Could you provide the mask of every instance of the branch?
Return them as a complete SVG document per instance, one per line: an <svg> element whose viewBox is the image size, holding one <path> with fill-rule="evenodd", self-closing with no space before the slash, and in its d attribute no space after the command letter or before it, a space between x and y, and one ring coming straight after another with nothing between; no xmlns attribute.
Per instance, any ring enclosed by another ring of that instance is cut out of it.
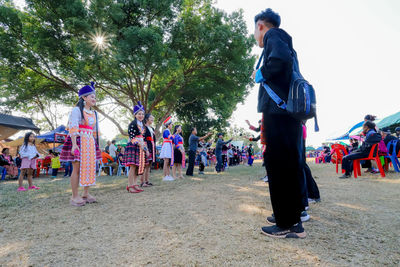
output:
<svg viewBox="0 0 400 267"><path fill-rule="evenodd" d="M99 108L95 106L94 108L93 106L94 109L106 118L110 120L118 129L121 134L127 136L128 134L127 132L123 130L119 123L113 118L107 114L103 111L99 109Z"/></svg>
<svg viewBox="0 0 400 267"><path fill-rule="evenodd" d="M46 114L45 109L43 104L40 100L38 96L34 97L34 99L41 111L41 112L51 127L52 130L56 129L55 128L52 122Z"/></svg>

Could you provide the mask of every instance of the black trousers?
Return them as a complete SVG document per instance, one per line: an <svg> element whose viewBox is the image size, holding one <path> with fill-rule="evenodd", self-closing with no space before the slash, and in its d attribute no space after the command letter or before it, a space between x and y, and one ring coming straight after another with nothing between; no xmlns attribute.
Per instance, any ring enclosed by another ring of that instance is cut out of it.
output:
<svg viewBox="0 0 400 267"><path fill-rule="evenodd" d="M302 139L303 143L303 164L305 177L306 187L306 194L303 198L303 203L307 202L306 203L306 206L308 206L308 198L315 199L320 199L320 196L319 189L313 177L310 169L306 162L306 149L305 142L304 138Z"/></svg>
<svg viewBox="0 0 400 267"><path fill-rule="evenodd" d="M306 162L304 168L305 175L307 188L307 198L316 199L320 199L320 194L319 189L313 177L310 169Z"/></svg>
<svg viewBox="0 0 400 267"><path fill-rule="evenodd" d="M353 169L353 160L363 158L368 157L369 152L354 152L356 153L352 153L343 157L342 162L342 167L346 172L347 175L349 175L352 173Z"/></svg>
<svg viewBox="0 0 400 267"><path fill-rule="evenodd" d="M296 120L288 115L273 115L264 113L264 135L266 138L267 148L264 154L265 160L268 164L266 166L269 182L269 188L272 207L275 217L277 226L283 228L288 228L299 222L301 213L304 209L302 188L305 186L305 182L303 166L303 152L300 148L302 145L302 130L300 121Z"/></svg>
<svg viewBox="0 0 400 267"><path fill-rule="evenodd" d="M58 172L58 168L56 169L52 169L52 176L57 176Z"/></svg>
<svg viewBox="0 0 400 267"><path fill-rule="evenodd" d="M193 174L195 161L196 151L193 151L189 150L189 162L188 167L186 173L186 175L192 176Z"/></svg>

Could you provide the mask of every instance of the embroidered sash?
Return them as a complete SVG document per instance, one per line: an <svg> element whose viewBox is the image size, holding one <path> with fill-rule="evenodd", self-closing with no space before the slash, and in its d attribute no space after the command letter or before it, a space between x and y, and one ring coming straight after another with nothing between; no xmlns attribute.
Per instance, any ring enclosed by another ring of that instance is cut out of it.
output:
<svg viewBox="0 0 400 267"><path fill-rule="evenodd" d="M79 186L91 186L95 185L96 179L96 149L95 140L93 136L93 128L89 126L83 125L79 125L80 145L80 175Z"/></svg>

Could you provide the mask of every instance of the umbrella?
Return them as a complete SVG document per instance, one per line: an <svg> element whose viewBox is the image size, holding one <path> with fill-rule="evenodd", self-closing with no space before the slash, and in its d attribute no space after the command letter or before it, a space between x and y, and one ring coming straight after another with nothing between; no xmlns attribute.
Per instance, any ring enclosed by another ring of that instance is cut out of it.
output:
<svg viewBox="0 0 400 267"><path fill-rule="evenodd" d="M352 135L354 136L350 136L350 138L358 140L361 140L361 137L358 135Z"/></svg>
<svg viewBox="0 0 400 267"><path fill-rule="evenodd" d="M312 151L317 150L313 147L311 146L307 146L309 147L306 147L306 151Z"/></svg>

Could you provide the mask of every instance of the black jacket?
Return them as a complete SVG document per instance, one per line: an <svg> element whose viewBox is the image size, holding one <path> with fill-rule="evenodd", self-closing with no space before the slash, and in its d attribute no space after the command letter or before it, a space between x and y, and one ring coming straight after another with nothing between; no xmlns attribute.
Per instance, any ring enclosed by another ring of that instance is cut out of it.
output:
<svg viewBox="0 0 400 267"><path fill-rule="evenodd" d="M135 120L130 123L128 127L128 132L130 139L132 139L136 137L137 136L142 136L142 133L139 128L137 124L136 118ZM144 128L146 127L144 126L143 126Z"/></svg>
<svg viewBox="0 0 400 267"><path fill-rule="evenodd" d="M4 156L0 154L0 166L10 165L8 161L4 158Z"/></svg>
<svg viewBox="0 0 400 267"><path fill-rule="evenodd" d="M355 150L355 152L359 152L367 154L369 153L373 145L378 143L382 140L382 136L378 133L374 132L374 133L366 137L365 141L363 143L359 149Z"/></svg>
<svg viewBox="0 0 400 267"><path fill-rule="evenodd" d="M147 146L149 150L149 151L153 153L153 144L151 140L153 140L153 141L155 145L156 140L155 140L156 138L154 132L155 131L154 128L151 127L153 131L153 134L151 134L151 132L148 128L150 127L146 126L145 125L146 129L144 136L145 140L146 140Z"/></svg>
<svg viewBox="0 0 400 267"><path fill-rule="evenodd" d="M287 102L292 75L292 48L293 50L292 39L284 30L277 28L272 28L265 34L264 39L263 63L261 67L261 72L267 85L283 100ZM260 84L258 99L258 112L265 112L269 114L287 114L287 111L280 109L276 104L269 96L264 87Z"/></svg>

